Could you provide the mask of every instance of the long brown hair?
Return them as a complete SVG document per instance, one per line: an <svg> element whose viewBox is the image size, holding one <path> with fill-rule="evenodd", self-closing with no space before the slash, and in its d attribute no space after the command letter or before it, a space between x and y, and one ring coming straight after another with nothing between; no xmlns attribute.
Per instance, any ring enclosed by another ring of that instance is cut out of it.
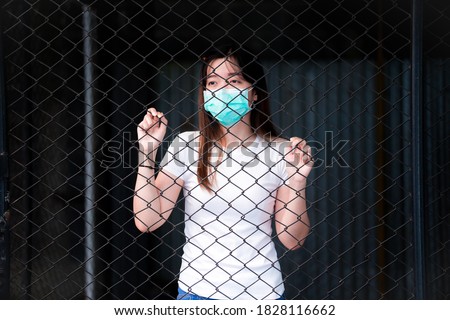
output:
<svg viewBox="0 0 450 320"><path fill-rule="evenodd" d="M213 148L216 144L221 142L222 135L220 125L204 108L203 92L206 88L206 85L208 68L213 60L224 58L234 59L241 69L242 77L251 84L258 98L253 104L250 117L250 123L251 127L255 133L269 140L277 135L276 131L270 119L270 111L266 80L263 67L256 58L255 56L245 49L234 44L228 44L214 48L202 58L201 74L200 77L201 81L198 94L199 122L200 135L199 152L199 160L197 172L200 185L207 188L211 188L214 176L212 169L213 165L210 161Z"/></svg>

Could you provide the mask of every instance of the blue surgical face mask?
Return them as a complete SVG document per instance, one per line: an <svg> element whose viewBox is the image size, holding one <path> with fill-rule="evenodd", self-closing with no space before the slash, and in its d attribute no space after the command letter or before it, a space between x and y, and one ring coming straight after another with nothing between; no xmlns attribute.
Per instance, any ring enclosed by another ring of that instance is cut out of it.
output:
<svg viewBox="0 0 450 320"><path fill-rule="evenodd" d="M229 127L235 124L245 116L251 109L249 105L248 94L248 89L241 90L232 88L230 89L223 88L213 92L206 90L203 92L204 100L204 109L208 112L224 126Z"/></svg>

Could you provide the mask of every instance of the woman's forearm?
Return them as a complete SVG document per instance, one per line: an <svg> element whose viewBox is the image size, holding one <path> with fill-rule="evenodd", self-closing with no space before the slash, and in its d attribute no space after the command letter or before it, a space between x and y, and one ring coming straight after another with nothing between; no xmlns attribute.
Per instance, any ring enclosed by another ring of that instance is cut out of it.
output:
<svg viewBox="0 0 450 320"><path fill-rule="evenodd" d="M144 152L140 151L140 156L145 154L145 160L139 160L139 164L133 201L134 220L137 228L142 232L150 232L156 229L166 221L161 213L160 192L156 185L155 164L155 156Z"/></svg>
<svg viewBox="0 0 450 320"><path fill-rule="evenodd" d="M285 188L284 192L288 193L283 196L284 203L276 214L276 224L278 237L285 247L291 250L294 250L302 246L310 230L310 223L307 211L305 191L306 191L306 183L290 182L289 186Z"/></svg>

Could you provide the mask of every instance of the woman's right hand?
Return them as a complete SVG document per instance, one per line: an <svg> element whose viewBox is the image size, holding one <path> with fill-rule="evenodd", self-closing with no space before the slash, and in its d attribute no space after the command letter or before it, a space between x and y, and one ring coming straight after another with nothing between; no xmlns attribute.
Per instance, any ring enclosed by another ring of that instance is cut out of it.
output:
<svg viewBox="0 0 450 320"><path fill-rule="evenodd" d="M137 130L138 139L139 147L142 152L146 154L152 153L157 150L159 146L162 142L164 138L166 132L167 126L167 120L162 113L158 111L154 108L149 108L141 123L139 123Z"/></svg>

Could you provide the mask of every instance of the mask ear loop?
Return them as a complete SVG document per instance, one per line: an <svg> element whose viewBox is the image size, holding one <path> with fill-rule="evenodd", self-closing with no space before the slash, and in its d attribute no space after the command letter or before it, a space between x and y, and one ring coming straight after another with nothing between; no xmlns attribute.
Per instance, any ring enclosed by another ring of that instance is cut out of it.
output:
<svg viewBox="0 0 450 320"><path fill-rule="evenodd" d="M253 110L255 108L255 104L257 101L258 100L256 92L255 91L256 91L253 86L248 89L249 93L251 89L253 92L254 90L255 94L254 92L252 99L253 98L251 102L250 107Z"/></svg>

